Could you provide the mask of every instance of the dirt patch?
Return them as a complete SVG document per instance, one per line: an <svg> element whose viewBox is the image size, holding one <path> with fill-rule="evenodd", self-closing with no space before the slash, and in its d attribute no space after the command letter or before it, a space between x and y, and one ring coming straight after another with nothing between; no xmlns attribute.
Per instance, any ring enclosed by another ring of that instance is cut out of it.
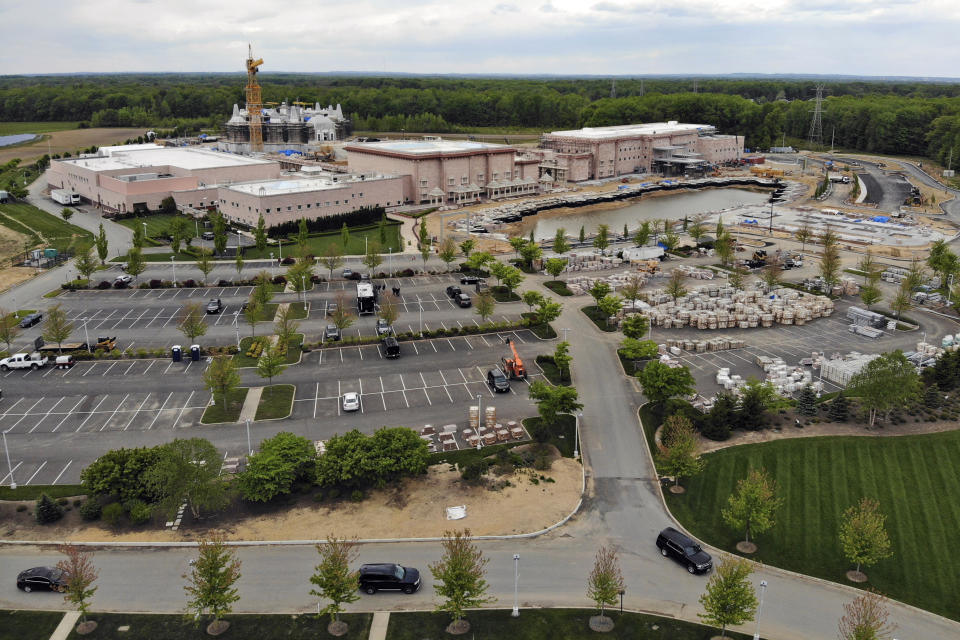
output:
<svg viewBox="0 0 960 640"><path fill-rule="evenodd" d="M22 159L22 165L31 162L47 153L62 155L65 151L73 154L92 145L101 146L108 146L117 143L122 144L125 140L143 135L150 128L90 128L59 131L42 135L38 140L30 144L19 146L15 148L0 151L0 165L14 158Z"/></svg>
<svg viewBox="0 0 960 640"><path fill-rule="evenodd" d="M28 267L7 267L0 270L0 291L4 291L16 285L33 277L37 273L35 269Z"/></svg>
<svg viewBox="0 0 960 640"><path fill-rule="evenodd" d="M37 526L32 514L33 502L0 502L0 537L10 540L122 541L191 541L215 529L222 532L227 540L309 540L325 538L329 533L339 537L378 538L437 537L448 530L469 527L474 535L504 535L536 531L554 524L572 511L581 494L581 464L571 459L555 459L550 470L536 473L554 481L532 484L530 470L521 470L507 477L511 484L497 491L462 483L458 472L450 471L448 465L432 466L426 476L405 481L399 487L375 491L364 501L315 502L311 494L297 495L286 504L244 505L199 522L190 522L187 517L177 533L153 525L136 531L118 534L101 523L83 523L75 507L54 525ZM445 507L466 504L468 517L455 521L446 520ZM29 507L24 511L15 511L22 503Z"/></svg>

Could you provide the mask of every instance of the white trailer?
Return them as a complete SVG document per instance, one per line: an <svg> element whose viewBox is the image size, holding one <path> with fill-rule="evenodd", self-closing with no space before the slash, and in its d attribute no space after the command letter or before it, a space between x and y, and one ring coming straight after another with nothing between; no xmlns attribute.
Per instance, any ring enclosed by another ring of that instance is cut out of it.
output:
<svg viewBox="0 0 960 640"><path fill-rule="evenodd" d="M79 194L73 192L65 189L60 189L56 190L51 190L51 198L56 202L63 205L80 204L80 198Z"/></svg>

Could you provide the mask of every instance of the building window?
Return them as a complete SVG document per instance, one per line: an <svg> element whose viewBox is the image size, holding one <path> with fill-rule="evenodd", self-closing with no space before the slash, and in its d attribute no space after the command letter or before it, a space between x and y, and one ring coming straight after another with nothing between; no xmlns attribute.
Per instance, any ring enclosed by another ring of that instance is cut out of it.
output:
<svg viewBox="0 0 960 640"><path fill-rule="evenodd" d="M307 209L310 209L311 207L311 203L307 203Z"/></svg>
<svg viewBox="0 0 960 640"><path fill-rule="evenodd" d="M292 210L292 206L287 206L287 211L288 211Z"/></svg>
<svg viewBox="0 0 960 640"><path fill-rule="evenodd" d="M301 210L302 209L302 205L298 204L297 206L298 210Z"/></svg>
<svg viewBox="0 0 960 640"><path fill-rule="evenodd" d="M493 172L492 176L493 178L493 180L497 180L499 176L498 172Z"/></svg>
<svg viewBox="0 0 960 640"><path fill-rule="evenodd" d="M363 192L360 192L359 194L359 198L360 196L362 199L363 195Z"/></svg>
<svg viewBox="0 0 960 640"><path fill-rule="evenodd" d="M266 208L266 213L270 214L271 210L270 208Z"/></svg>
<svg viewBox="0 0 960 640"><path fill-rule="evenodd" d="M421 179L420 182L420 186L422 187L426 187L427 185L427 180L425 179Z"/></svg>
<svg viewBox="0 0 960 640"><path fill-rule="evenodd" d="M335 202L336 205L339 205L340 203L339 199L338 201L337 199Z"/></svg>
<svg viewBox="0 0 960 640"><path fill-rule="evenodd" d="M504 178L507 180L511 179L512 172L508 171L504 173Z"/></svg>
<svg viewBox="0 0 960 640"><path fill-rule="evenodd" d="M481 184L484 182L484 174L482 173L478 173L477 176L477 181L480 185Z"/></svg>
<svg viewBox="0 0 960 640"><path fill-rule="evenodd" d="M451 187L452 186L455 184L455 178L451 177L449 178L448 179L448 183Z"/></svg>

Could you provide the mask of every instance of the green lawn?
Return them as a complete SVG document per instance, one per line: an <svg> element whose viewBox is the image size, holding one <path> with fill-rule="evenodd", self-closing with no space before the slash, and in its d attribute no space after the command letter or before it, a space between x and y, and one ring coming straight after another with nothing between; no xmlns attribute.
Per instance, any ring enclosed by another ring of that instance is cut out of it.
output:
<svg viewBox="0 0 960 640"><path fill-rule="evenodd" d="M508 290L505 286L498 285L490 288L491 293L495 301L499 303L519 301L522 298L517 294Z"/></svg>
<svg viewBox="0 0 960 640"><path fill-rule="evenodd" d="M595 305L591 305L582 307L582 311L597 327L599 329L606 332L612 332L616 331L616 328L607 324L607 320L605 314Z"/></svg>
<svg viewBox="0 0 960 640"><path fill-rule="evenodd" d="M48 640L51 635L63 617L63 612L43 611L11 610L0 611L0 640ZM59 606L61 600L57 598Z"/></svg>
<svg viewBox="0 0 960 640"><path fill-rule="evenodd" d="M169 233L172 221L178 217L176 214L156 214L147 216L121 219L115 221L118 223L133 230L138 227L142 227L144 221L147 225L147 238L157 239ZM188 220L189 224L189 229L188 233L194 233L194 225L192 220ZM197 242L195 238L193 242Z"/></svg>
<svg viewBox="0 0 960 640"><path fill-rule="evenodd" d="M211 637L206 633L207 619L198 624L181 614L160 615L151 614L92 613L88 617L98 622L98 628L88 636L80 636L73 630L67 638L71 640L193 640L207 640ZM329 616L318 619L315 614L303 614L245 615L235 614L224 616L231 624L229 628L221 637L233 640L284 640L305 638L316 639L334 639L327 631ZM367 640L373 615L365 612L364 614L342 614L340 618L349 624L349 631L340 639L353 640ZM119 631L120 626L129 626L129 630Z"/></svg>
<svg viewBox="0 0 960 640"><path fill-rule="evenodd" d="M555 445L563 457L573 457L573 452L575 447L576 427L576 420L573 415L565 414L560 414L556 422L550 427L550 434L546 443ZM521 422L527 431L532 437L543 419L538 416L524 419Z"/></svg>
<svg viewBox="0 0 960 640"><path fill-rule="evenodd" d="M290 415L295 391L295 386L291 384L275 384L264 388L256 413L255 420L263 420L284 418Z"/></svg>
<svg viewBox="0 0 960 640"><path fill-rule="evenodd" d="M569 289L564 281L558 280L551 280L543 283L545 287L557 294L563 296L572 296L573 292Z"/></svg>
<svg viewBox="0 0 960 640"><path fill-rule="evenodd" d="M537 355L536 361L544 375L551 384L561 386L569 386L571 382L568 375L562 378L560 370L555 363L553 357L548 355Z"/></svg>
<svg viewBox="0 0 960 640"><path fill-rule="evenodd" d="M751 467L765 467L775 479L784 502L775 527L756 539L760 551L752 557L762 562L845 584L845 572L852 567L841 553L837 533L842 512L865 495L880 500L895 555L865 570L870 580L864 587L873 587L891 597L955 619L960 619L960 562L953 551L960 528L960 474L956 473L960 452L960 431L927 435L879 438L855 437L830 437L790 440L734 447L706 455L706 469L700 476L684 480L686 494L665 494L672 513L699 538L732 553L743 532L730 531L723 523L719 512L737 483Z"/></svg>
<svg viewBox="0 0 960 640"><path fill-rule="evenodd" d="M28 485L30 486L19 485L15 490L11 490L8 485L0 486L0 500L35 500L39 497L41 493L45 493L52 498L70 497L86 495L81 485L64 485Z"/></svg>
<svg viewBox="0 0 960 640"><path fill-rule="evenodd" d="M52 121L50 122L0 122L0 136L30 133L39 134L67 130L76 129L79 122L60 122Z"/></svg>
<svg viewBox="0 0 960 640"><path fill-rule="evenodd" d="M246 355L247 350L249 349L254 338L248 336L242 339L238 353L233 356L238 367L256 367L259 357L255 358ZM301 346L303 339L303 334L295 334L291 340L287 350L286 364L293 364L299 361L301 354Z"/></svg>
<svg viewBox="0 0 960 640"><path fill-rule="evenodd" d="M621 615L617 610L608 610L616 626L610 633L595 633L588 628L589 618L597 612L592 609L533 609L523 608L518 618L512 618L510 609L469 611L466 617L471 625L470 631L462 637L473 640L594 640L601 638L608 640L707 640L720 633L715 629L697 624L662 617L627 612ZM446 613L422 612L391 612L386 640L446 640L452 637L444 630L451 620ZM737 640L748 640L749 636L727 631L727 637Z"/></svg>
<svg viewBox="0 0 960 640"><path fill-rule="evenodd" d="M234 390L228 394L226 408L224 408L218 397L216 404L207 406L201 418L201 423L205 424L222 423L226 422L230 423L238 421L249 388L243 387Z"/></svg>
<svg viewBox="0 0 960 640"><path fill-rule="evenodd" d="M37 310L28 309L23 310L18 310L15 312L9 313L3 318L0 321L6 324L7 326L19 323L22 318L35 312Z"/></svg>
<svg viewBox="0 0 960 640"><path fill-rule="evenodd" d="M307 243L307 252L318 257L323 256L331 242L341 249L345 255L362 255L366 252L365 237L370 242L380 242L379 225L366 225L364 226L351 228L349 232L349 241L344 248L339 230L331 232L309 236ZM384 263L378 270L384 267L387 261L386 254L391 247L394 253L401 251L400 222L389 222L386 226L386 242L381 244L381 251L384 255ZM277 245L271 243L262 252L253 247L246 247L243 254L245 259L256 259L269 258L272 252L275 258L281 254ZM283 255L296 256L300 252L295 240L283 239Z"/></svg>
<svg viewBox="0 0 960 640"><path fill-rule="evenodd" d="M29 237L32 247L48 244L61 251L71 250L80 253L93 245L93 235L88 231L64 221L61 217L50 214L29 204L18 203L0 205L0 224Z"/></svg>

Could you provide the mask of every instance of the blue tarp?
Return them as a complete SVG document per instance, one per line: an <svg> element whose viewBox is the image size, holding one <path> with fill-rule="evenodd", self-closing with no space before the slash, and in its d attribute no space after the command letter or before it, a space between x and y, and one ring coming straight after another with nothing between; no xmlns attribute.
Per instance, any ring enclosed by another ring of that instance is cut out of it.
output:
<svg viewBox="0 0 960 640"><path fill-rule="evenodd" d="M885 223L889 222L890 218L887 216L876 216L872 218L872 221L876 222Z"/></svg>
<svg viewBox="0 0 960 640"><path fill-rule="evenodd" d="M198 138L203 139L207 138L207 134L205 134L201 133L198 137Z"/></svg>

